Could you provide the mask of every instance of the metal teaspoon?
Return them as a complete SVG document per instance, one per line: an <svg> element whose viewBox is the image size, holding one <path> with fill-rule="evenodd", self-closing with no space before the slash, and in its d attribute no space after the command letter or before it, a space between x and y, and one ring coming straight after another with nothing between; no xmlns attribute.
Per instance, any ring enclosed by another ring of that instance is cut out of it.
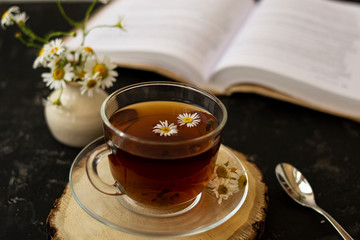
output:
<svg viewBox="0 0 360 240"><path fill-rule="evenodd" d="M280 184L287 194L298 203L302 205L313 209L324 216L335 228L339 233L345 240L353 240L353 238L341 227L339 223L334 220L329 214L322 209L316 204L313 191L311 186L301 172L291 165L287 163L281 163L276 166L275 170L276 176Z"/></svg>

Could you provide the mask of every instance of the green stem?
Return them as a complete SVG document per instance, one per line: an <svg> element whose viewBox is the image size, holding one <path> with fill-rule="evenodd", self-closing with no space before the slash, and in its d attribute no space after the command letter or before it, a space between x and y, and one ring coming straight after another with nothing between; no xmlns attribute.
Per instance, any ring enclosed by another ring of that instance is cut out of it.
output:
<svg viewBox="0 0 360 240"><path fill-rule="evenodd" d="M32 41L38 41L43 43L47 43L47 40L38 36L29 28L24 25L19 25L18 23L18 26L23 33L28 36L31 40Z"/></svg>
<svg viewBox="0 0 360 240"><path fill-rule="evenodd" d="M57 0L57 5L59 10L61 14L67 22L71 25L75 27L81 28L83 24L75 21L70 18L65 12L60 1L61 0Z"/></svg>
<svg viewBox="0 0 360 240"><path fill-rule="evenodd" d="M83 22L82 35L82 39L81 46L83 46L85 42L85 39L89 31L86 31L86 24L95 6L98 1L99 0L94 0L87 10L85 14L85 16Z"/></svg>
<svg viewBox="0 0 360 240"><path fill-rule="evenodd" d="M48 41L52 38L54 37L63 36L72 36L72 37L76 36L76 32L62 32L58 31L60 32L54 32L47 35L45 39Z"/></svg>
<svg viewBox="0 0 360 240"><path fill-rule="evenodd" d="M95 6L98 1L99 0L94 0L87 10L85 16L84 21L82 22L86 23L87 22L89 18L91 13L93 10Z"/></svg>
<svg viewBox="0 0 360 240"><path fill-rule="evenodd" d="M22 43L28 47L32 47L40 49L42 48L42 46L32 42L29 42L24 39L23 38L20 33L16 34L15 37ZM20 34L20 37L19 35Z"/></svg>
<svg viewBox="0 0 360 240"><path fill-rule="evenodd" d="M89 34L91 31L97 28L118 28L118 26L116 25L98 25L96 26L95 26L91 28L86 31L85 35Z"/></svg>
<svg viewBox="0 0 360 240"><path fill-rule="evenodd" d="M63 88L61 88L60 93L57 99L57 101L56 99L53 103L54 105L58 105L58 106L62 105L61 101L61 97L63 92Z"/></svg>

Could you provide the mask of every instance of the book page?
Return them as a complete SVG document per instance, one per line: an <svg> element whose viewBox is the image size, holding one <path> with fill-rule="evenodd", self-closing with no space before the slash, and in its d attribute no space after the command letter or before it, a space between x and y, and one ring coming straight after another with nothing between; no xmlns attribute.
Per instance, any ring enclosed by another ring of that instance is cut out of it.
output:
<svg viewBox="0 0 360 240"><path fill-rule="evenodd" d="M244 29L238 35L234 43L217 67L217 71L238 66L245 66L266 70L295 80L301 83L285 83L275 86L271 86L271 82L264 79L257 79L258 83L283 91L296 94L298 86L305 84L333 93L351 98L360 99L360 7L356 5L320 0L263 0L258 7ZM240 70L237 77L233 76L225 82L226 86L250 79L243 79ZM221 77L216 80L221 82Z"/></svg>
<svg viewBox="0 0 360 240"><path fill-rule="evenodd" d="M199 79L204 77L222 52L227 43L235 34L239 21L253 4L253 0L195 0L191 1L175 0L123 0L115 1L101 9L97 15L92 18L89 27L100 24L116 24L119 15L124 16L126 32L112 28L98 28L91 32L87 37L85 44L93 47L96 52L109 55L114 62L123 63L149 64L178 72L180 67L185 78L191 80L196 72ZM173 58L166 57L171 55Z"/></svg>

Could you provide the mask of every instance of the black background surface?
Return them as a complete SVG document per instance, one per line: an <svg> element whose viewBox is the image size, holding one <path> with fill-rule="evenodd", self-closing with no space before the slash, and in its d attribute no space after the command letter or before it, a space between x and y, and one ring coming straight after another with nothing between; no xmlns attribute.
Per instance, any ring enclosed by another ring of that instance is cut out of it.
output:
<svg viewBox="0 0 360 240"><path fill-rule="evenodd" d="M263 239L324 239L329 240L341 238L329 223L319 214L295 203L285 194L279 185L274 174L275 165L280 162L288 162L294 165L305 174L315 191L318 204L327 211L356 239L360 239L360 124L355 122L257 95L237 93L230 96L220 96L229 111L229 120L224 132L223 143L246 154L260 169L264 175L264 179L269 189L269 209ZM32 70L32 64L35 58L36 52L19 43L13 38L14 28L10 28L5 31L0 29L0 239L44 239L46 235L46 219L55 200L60 197L68 181L68 174L73 160L80 150L62 145L52 137L45 123L42 101L49 93L41 79L42 69ZM56 27L68 31L70 26L60 17L55 3L17 4L31 16L29 23L36 32L44 33ZM108 90L109 93L122 86L138 82L153 80L169 80L154 73L118 68L119 77L115 86ZM71 16L80 16L85 10L88 3L66 4L64 5ZM11 4L0 3L1 15Z"/></svg>

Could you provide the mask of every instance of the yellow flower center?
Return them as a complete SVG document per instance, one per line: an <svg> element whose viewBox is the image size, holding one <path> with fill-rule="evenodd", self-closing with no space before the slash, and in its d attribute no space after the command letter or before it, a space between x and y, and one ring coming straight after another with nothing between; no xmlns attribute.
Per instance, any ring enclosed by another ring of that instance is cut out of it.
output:
<svg viewBox="0 0 360 240"><path fill-rule="evenodd" d="M193 121L193 119L189 117L185 117L184 119L183 117L183 122L188 123L192 123Z"/></svg>
<svg viewBox="0 0 360 240"><path fill-rule="evenodd" d="M59 48L57 47L55 47L51 49L51 54L56 54L54 53L58 52Z"/></svg>
<svg viewBox="0 0 360 240"><path fill-rule="evenodd" d="M43 48L39 51L38 56L41 56L44 52L44 48Z"/></svg>
<svg viewBox="0 0 360 240"><path fill-rule="evenodd" d="M115 26L121 29L123 29L124 26L123 25L121 21L117 22L117 24Z"/></svg>
<svg viewBox="0 0 360 240"><path fill-rule="evenodd" d="M78 78L84 78L84 77L86 73L87 72L81 71L83 72L78 72L77 74Z"/></svg>
<svg viewBox="0 0 360 240"><path fill-rule="evenodd" d="M4 20L2 19L6 19L5 18L8 13L8 11L5 11L4 14L3 14L1 19Z"/></svg>
<svg viewBox="0 0 360 240"><path fill-rule="evenodd" d="M168 127L162 127L161 131L165 133L167 133L171 132L171 129Z"/></svg>
<svg viewBox="0 0 360 240"><path fill-rule="evenodd" d="M93 79L92 79L88 81L86 85L88 89L94 88L97 84L97 81Z"/></svg>
<svg viewBox="0 0 360 240"><path fill-rule="evenodd" d="M101 64L96 64L93 69L93 72L94 74L98 72L100 77L105 78L106 78L106 77L108 73L108 71L105 65Z"/></svg>
<svg viewBox="0 0 360 240"><path fill-rule="evenodd" d="M223 178L227 177L228 173L226 168L223 166L218 166L216 170L216 173L218 177Z"/></svg>
<svg viewBox="0 0 360 240"><path fill-rule="evenodd" d="M62 80L64 78L65 72L63 68L57 68L53 71L53 75L52 73L54 79L57 80Z"/></svg>
<svg viewBox="0 0 360 240"><path fill-rule="evenodd" d="M247 180L245 175L241 175L239 179L238 180L238 187L239 189L243 189L246 185L247 184Z"/></svg>
<svg viewBox="0 0 360 240"><path fill-rule="evenodd" d="M92 53L93 55L94 52L92 48L87 46L86 45L83 49L88 52Z"/></svg>
<svg viewBox="0 0 360 240"><path fill-rule="evenodd" d="M223 185L219 185L218 189L218 193L221 195L226 195L228 192L228 188L227 187Z"/></svg>

